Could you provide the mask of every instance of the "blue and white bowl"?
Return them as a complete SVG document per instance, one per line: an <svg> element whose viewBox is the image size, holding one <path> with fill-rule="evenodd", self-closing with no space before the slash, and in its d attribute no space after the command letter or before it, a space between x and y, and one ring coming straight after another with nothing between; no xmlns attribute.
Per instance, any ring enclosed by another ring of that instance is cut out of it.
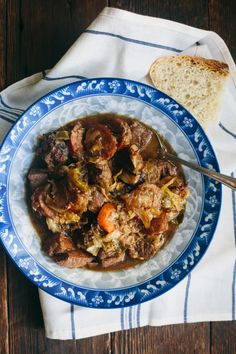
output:
<svg viewBox="0 0 236 354"><path fill-rule="evenodd" d="M201 259L213 237L219 215L221 203L221 185L187 168L183 168L190 191L183 222L172 239L154 258L133 268L114 272L99 272L83 269L69 269L59 266L42 252L39 238L30 219L25 198L25 189L26 175L33 158L38 136L60 127L76 118L96 113L112 112L138 118L162 134L172 146L181 158L198 163L205 167L219 170L215 154L205 134L193 116L174 100L163 93L149 86L134 81L112 78L102 78L79 81L53 91L36 102L20 117L7 136L1 147L0 158L0 238L6 250L17 266L36 286L61 299L82 306L100 308L116 308L138 304L159 296L172 288L184 278Z"/></svg>

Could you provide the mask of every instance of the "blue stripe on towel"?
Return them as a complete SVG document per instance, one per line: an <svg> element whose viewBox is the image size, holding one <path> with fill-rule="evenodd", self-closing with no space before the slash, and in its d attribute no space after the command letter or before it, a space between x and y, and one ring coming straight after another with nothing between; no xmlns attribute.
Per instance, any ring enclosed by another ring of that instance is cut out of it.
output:
<svg viewBox="0 0 236 354"><path fill-rule="evenodd" d="M124 327L125 329L129 329L129 308L125 307L127 308L124 308Z"/></svg>
<svg viewBox="0 0 236 354"><path fill-rule="evenodd" d="M236 320L236 313L235 308L236 294L235 290L236 284L236 262L235 260L233 273L232 290L232 320Z"/></svg>
<svg viewBox="0 0 236 354"><path fill-rule="evenodd" d="M233 189L232 191L232 198L233 210L233 214L234 228L235 244L236 247L236 193ZM233 171L231 174L231 177L235 177Z"/></svg>
<svg viewBox="0 0 236 354"><path fill-rule="evenodd" d="M235 260L233 272L232 287L232 320L234 320L236 319L235 308L236 295L235 291L236 283L236 262ZM236 193L233 189L232 191L232 195L233 213L234 231L235 243L235 247L236 245ZM232 171L231 176L234 177L234 173Z"/></svg>
<svg viewBox="0 0 236 354"><path fill-rule="evenodd" d="M72 339L75 339L75 328L74 313L74 306L72 303L70 308L71 320L71 325Z"/></svg>
<svg viewBox="0 0 236 354"><path fill-rule="evenodd" d="M129 309L129 327L127 328L133 328L132 323L132 312L133 308L132 305Z"/></svg>
<svg viewBox="0 0 236 354"><path fill-rule="evenodd" d="M124 308L121 308L120 314L120 318L121 330L124 330Z"/></svg>
<svg viewBox="0 0 236 354"><path fill-rule="evenodd" d="M189 290L191 279L191 273L188 275L187 282L185 295L184 308L184 323L187 323L187 319L188 305Z"/></svg>
<svg viewBox="0 0 236 354"><path fill-rule="evenodd" d="M122 40L133 43L147 46L151 47L158 48L162 49L179 53L183 51L182 50L175 48L158 44L144 41L139 40L131 38L108 32L93 30L88 30L90 29L86 30L85 29L84 33L88 33L98 35L104 35L121 39Z"/></svg>
<svg viewBox="0 0 236 354"><path fill-rule="evenodd" d="M18 118L21 114L19 111L19 113L11 112L11 111L0 108L0 112L6 113L10 115L14 116Z"/></svg>
<svg viewBox="0 0 236 354"><path fill-rule="evenodd" d="M8 122L13 124L14 122L15 124L15 119L9 118L5 116L1 115L0 114L0 119L2 119Z"/></svg>
<svg viewBox="0 0 236 354"><path fill-rule="evenodd" d="M0 101L4 107L5 107L9 109L16 110L21 112L25 111L23 110L18 108L12 107L6 104L3 99L1 95L0 96Z"/></svg>
<svg viewBox="0 0 236 354"><path fill-rule="evenodd" d="M87 77L76 75L71 75L73 76L69 76L55 77L50 77L46 76L42 78L43 80L48 81L58 80L67 79L74 78L83 80L81 79L87 79Z"/></svg>
<svg viewBox="0 0 236 354"><path fill-rule="evenodd" d="M219 125L221 129L222 128L226 133L230 135L234 138L236 139L236 134L235 134L227 129L227 127L226 129L220 121Z"/></svg>
<svg viewBox="0 0 236 354"><path fill-rule="evenodd" d="M140 303L137 307L137 327L140 327L140 315L141 309L141 305Z"/></svg>

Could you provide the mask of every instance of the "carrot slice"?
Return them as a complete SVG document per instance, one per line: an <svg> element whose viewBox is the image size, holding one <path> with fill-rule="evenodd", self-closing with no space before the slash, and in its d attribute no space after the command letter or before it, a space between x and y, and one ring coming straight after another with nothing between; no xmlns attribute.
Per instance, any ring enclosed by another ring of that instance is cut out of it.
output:
<svg viewBox="0 0 236 354"><path fill-rule="evenodd" d="M107 203L103 205L98 214L97 220L99 225L101 228L109 233L115 230L115 224L116 212L116 208L115 204L109 203Z"/></svg>

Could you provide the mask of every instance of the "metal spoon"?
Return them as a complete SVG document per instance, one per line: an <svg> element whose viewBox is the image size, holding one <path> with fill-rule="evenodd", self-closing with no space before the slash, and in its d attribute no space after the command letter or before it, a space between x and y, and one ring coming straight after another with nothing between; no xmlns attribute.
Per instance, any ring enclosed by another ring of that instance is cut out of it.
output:
<svg viewBox="0 0 236 354"><path fill-rule="evenodd" d="M162 159L167 159L174 162L179 162L179 163L188 167L196 171L213 179L221 183L234 190L236 190L236 178L231 177L214 171L200 166L195 164L196 163L189 162L178 157L168 152L166 148L162 143L160 138L159 137L157 133L156 135L160 149L158 152L158 157Z"/></svg>

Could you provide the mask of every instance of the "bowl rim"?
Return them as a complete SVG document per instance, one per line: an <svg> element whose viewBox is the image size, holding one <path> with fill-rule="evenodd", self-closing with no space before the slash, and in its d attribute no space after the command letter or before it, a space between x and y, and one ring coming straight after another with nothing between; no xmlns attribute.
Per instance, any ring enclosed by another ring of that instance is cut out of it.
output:
<svg viewBox="0 0 236 354"><path fill-rule="evenodd" d="M2 236L2 232L5 224L0 225L0 240L9 256L20 270L30 281L43 290L60 299L81 306L99 308L113 308L124 307L142 303L150 300L163 294L171 289L186 277L194 268L203 257L214 235L219 218L222 201L222 189L221 184L217 184L216 187L218 199L218 206L215 211L215 216L214 223L211 227L208 243L196 261L189 265L186 272L182 273L176 277L171 278L167 276L169 282L168 286L162 288L162 283L166 282L164 275L173 265L179 263L189 249L193 252L194 250L190 248L202 218L203 210L201 210L198 222L191 238L186 246L179 256L159 274L137 284L125 287L112 289L98 289L82 287L66 281L60 278L44 267L37 262L24 246L22 242L17 236L17 231L14 235L21 244L26 254L38 265L35 267L41 270L40 275L46 273L49 280L45 282L39 280L35 274L30 274L29 269L19 266L19 259L13 254ZM215 170L219 172L219 165L215 153L207 136L192 114L184 107L175 100L161 91L151 86L133 80L111 77L101 78L103 77L75 81L75 82L61 86L49 92L37 100L24 111L8 132L3 141L0 147L0 158L4 146L11 138L11 134L17 126L32 110L36 106L42 104L45 99L58 93L62 94L63 90L71 89L73 94L75 93L73 90L77 85L76 94L79 86L84 94L80 95L73 99L69 99L65 102L58 102L53 109L49 109L39 116L31 127L25 131L24 137L26 133L44 117L55 109L74 100L93 95L112 95L132 98L143 102L162 112L166 116L178 127L191 145L199 163L203 165L188 135L188 126L182 128L176 118L177 112L184 112L185 117L191 120L192 124L197 128L198 132L204 140L211 152L214 164ZM6 180L6 193L8 196L9 188L8 180L12 163L10 163L7 169ZM203 191L206 191L207 176L202 178L203 187ZM22 138L19 133L19 141L15 147L14 156L17 152ZM0 200L4 198L2 190L2 178L0 178ZM8 221L12 227L10 210L8 208ZM64 285L68 285L66 291L57 292L54 290L65 289ZM139 286L145 284L150 286L140 290ZM204 208L206 200L205 195L202 204L202 208ZM114 89L108 84L119 84ZM124 92L120 92L119 86L127 90ZM156 284L151 284L152 280L157 280ZM96 298L102 301L96 303ZM106 90L104 94L104 85L106 85ZM8 200L5 206L9 207ZM55 285L55 280L60 283ZM174 104L175 111L172 110Z"/></svg>

